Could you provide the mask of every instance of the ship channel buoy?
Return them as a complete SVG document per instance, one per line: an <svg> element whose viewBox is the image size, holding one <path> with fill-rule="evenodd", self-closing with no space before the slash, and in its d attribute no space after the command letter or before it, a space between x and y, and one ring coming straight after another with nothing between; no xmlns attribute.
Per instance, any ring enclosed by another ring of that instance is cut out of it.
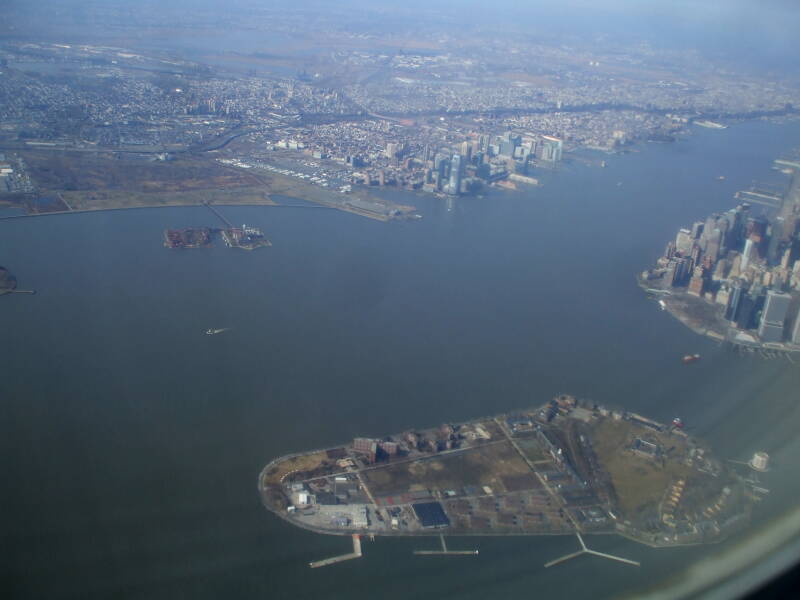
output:
<svg viewBox="0 0 800 600"><path fill-rule="evenodd" d="M761 451L755 452L752 458L748 463L751 468L757 471L763 472L768 470L769 455L766 452Z"/></svg>

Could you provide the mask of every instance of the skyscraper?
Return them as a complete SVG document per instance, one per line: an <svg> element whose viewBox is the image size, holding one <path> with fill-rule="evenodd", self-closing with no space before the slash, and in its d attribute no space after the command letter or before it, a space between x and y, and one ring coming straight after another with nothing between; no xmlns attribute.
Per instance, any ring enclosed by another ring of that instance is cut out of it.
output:
<svg viewBox="0 0 800 600"><path fill-rule="evenodd" d="M753 251L753 247L754 245L752 239L748 238L745 243L744 249L742 253L742 258L740 266L740 270L743 274L745 272L749 264Z"/></svg>
<svg viewBox="0 0 800 600"><path fill-rule="evenodd" d="M795 344L800 345L800 314L798 314L795 320L794 330L792 337L792 342Z"/></svg>
<svg viewBox="0 0 800 600"><path fill-rule="evenodd" d="M734 322L737 328L742 329L750 329L753 324L754 316L757 309L757 301L758 297L752 293L745 293L743 292L740 297L737 308Z"/></svg>
<svg viewBox="0 0 800 600"><path fill-rule="evenodd" d="M688 254L692 249L693 241L690 230L685 228L681 228L676 236L675 247L676 245L676 250L683 254L684 256Z"/></svg>
<svg viewBox="0 0 800 600"><path fill-rule="evenodd" d="M557 162L561 160L563 151L563 141L558 138L550 136L542 136L542 147L541 156L542 160L553 162Z"/></svg>
<svg viewBox="0 0 800 600"><path fill-rule="evenodd" d="M458 154L454 154L451 160L450 167L450 176L448 188L448 194L457 195L460 193L461 181L461 156Z"/></svg>
<svg viewBox="0 0 800 600"><path fill-rule="evenodd" d="M758 331L759 336L763 342L778 342L782 341L784 324L788 311L791 300L791 295L784 293L771 290L767 293L767 296Z"/></svg>
<svg viewBox="0 0 800 600"><path fill-rule="evenodd" d="M460 153L468 163L470 161L472 154L472 147L469 141L464 141L461 145Z"/></svg>
<svg viewBox="0 0 800 600"><path fill-rule="evenodd" d="M724 314L725 319L732 322L736 320L737 315L742 296L744 292L741 282L736 281L730 290L729 295L729 299L726 307L725 316Z"/></svg>

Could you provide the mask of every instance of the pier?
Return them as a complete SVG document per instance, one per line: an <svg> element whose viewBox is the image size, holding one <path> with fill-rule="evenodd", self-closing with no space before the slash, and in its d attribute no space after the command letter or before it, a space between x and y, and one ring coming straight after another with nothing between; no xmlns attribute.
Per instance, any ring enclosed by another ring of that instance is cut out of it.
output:
<svg viewBox="0 0 800 600"><path fill-rule="evenodd" d="M616 561L635 566L640 566L639 562L609 554L589 549L587 547L582 537L579 532L575 532L581 547L581 549L577 551L548 562L544 564L545 569L585 554L589 554Z"/></svg>
<svg viewBox="0 0 800 600"><path fill-rule="evenodd" d="M441 550L417 550L413 551L413 555L421 555L425 556L438 555L438 556L445 555L470 555L474 556L479 554L478 550L448 550L443 534L439 535L441 546Z"/></svg>
<svg viewBox="0 0 800 600"><path fill-rule="evenodd" d="M310 562L309 565L312 568L316 568L326 566L353 559L362 557L360 534L352 534L353 546L353 552L324 559Z"/></svg>

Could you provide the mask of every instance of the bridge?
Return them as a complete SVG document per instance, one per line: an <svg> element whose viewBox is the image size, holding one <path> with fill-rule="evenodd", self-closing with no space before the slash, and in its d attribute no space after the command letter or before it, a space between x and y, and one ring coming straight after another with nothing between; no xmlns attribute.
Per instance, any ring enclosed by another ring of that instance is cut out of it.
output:
<svg viewBox="0 0 800 600"><path fill-rule="evenodd" d="M226 227L230 229L234 228L234 225L221 213L213 206L208 202L202 203L212 212L224 223Z"/></svg>

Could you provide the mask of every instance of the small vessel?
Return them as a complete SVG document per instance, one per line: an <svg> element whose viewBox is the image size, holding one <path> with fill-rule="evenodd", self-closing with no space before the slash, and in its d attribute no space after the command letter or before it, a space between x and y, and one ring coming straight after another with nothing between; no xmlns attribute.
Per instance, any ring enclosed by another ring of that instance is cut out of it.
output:
<svg viewBox="0 0 800 600"><path fill-rule="evenodd" d="M698 354L695 354L691 355L685 355L682 359L683 364L688 364L696 361L700 359L700 355Z"/></svg>
<svg viewBox="0 0 800 600"><path fill-rule="evenodd" d="M673 427L677 429L683 429L684 425L682 419L679 417L675 417L672 422Z"/></svg>
<svg viewBox="0 0 800 600"><path fill-rule="evenodd" d="M660 307L662 311L666 310L666 304L663 300L659 299L658 302Z"/></svg>
<svg viewBox="0 0 800 600"><path fill-rule="evenodd" d="M205 333L207 334L205 335L215 335L223 332L227 330L227 328L222 328L220 329L207 329Z"/></svg>

